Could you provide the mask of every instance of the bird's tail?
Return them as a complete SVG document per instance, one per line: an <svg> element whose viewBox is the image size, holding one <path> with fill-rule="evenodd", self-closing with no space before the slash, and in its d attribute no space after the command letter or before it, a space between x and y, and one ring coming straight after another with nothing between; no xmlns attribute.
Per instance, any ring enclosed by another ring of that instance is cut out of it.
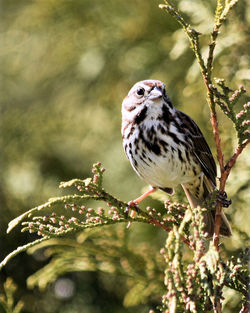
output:
<svg viewBox="0 0 250 313"><path fill-rule="evenodd" d="M212 237L214 232L215 218L215 210L208 210L204 215L205 230L209 235L209 237ZM221 214L221 220L220 235L228 237L230 237L232 234L231 228L226 216L222 211ZM195 208L198 206L202 206L203 200L195 198L189 190L183 184L182 186L183 188L187 198L191 207L191 208Z"/></svg>

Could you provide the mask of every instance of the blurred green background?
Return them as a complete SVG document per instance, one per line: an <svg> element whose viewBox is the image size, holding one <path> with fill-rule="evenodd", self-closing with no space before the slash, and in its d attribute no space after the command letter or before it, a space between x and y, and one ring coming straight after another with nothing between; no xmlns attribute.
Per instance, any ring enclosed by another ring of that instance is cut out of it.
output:
<svg viewBox="0 0 250 313"><path fill-rule="evenodd" d="M175 106L187 113L197 122L214 152L214 145L206 102L206 93L194 57L184 33L174 19L158 8L159 0L144 1L140 0L43 0L39 1L25 0L1 0L0 63L1 74L0 95L1 165L0 196L0 255L1 259L18 246L32 240L32 236L14 232L6 236L7 222L29 209L44 202L49 198L62 194L58 187L59 182L78 177L82 178L90 176L92 163L101 161L106 170L104 187L118 197L127 201L137 197L145 185L134 173L123 152L120 132L121 116L121 102L135 81L151 78L166 82L167 92ZM26 278L47 263L49 259L22 254L11 261L0 275L0 280L4 281L7 276L11 276L19 286L18 297L25 300L24 312L84 312L88 313L111 312L148 312L150 305L140 304L135 308L122 305L126 287L118 288L119 280L115 277L94 272L79 272L60 278L43 291L26 289ZM234 89L241 83L247 88L249 84L247 33L250 13L246 1L242 0L237 5L221 30L221 35L216 51L215 72L218 77L225 78ZM227 190L229 196L233 201L233 206L227 210L237 230L233 239L225 243L234 254L244 243L240 236L240 231L248 231L249 225L247 212L249 177L249 166L245 152L240 158L230 178ZM180 0L178 6L190 23L207 36L202 37L203 53L207 53L208 34L212 26L216 1ZM165 233L144 225L132 225L131 236L139 248L144 240L152 241L156 254L164 243ZM237 143L231 123L219 113L225 157L230 155ZM60 282L72 290L64 298L56 289ZM161 206L159 202L149 199L143 205ZM234 312L228 304L228 312Z"/></svg>

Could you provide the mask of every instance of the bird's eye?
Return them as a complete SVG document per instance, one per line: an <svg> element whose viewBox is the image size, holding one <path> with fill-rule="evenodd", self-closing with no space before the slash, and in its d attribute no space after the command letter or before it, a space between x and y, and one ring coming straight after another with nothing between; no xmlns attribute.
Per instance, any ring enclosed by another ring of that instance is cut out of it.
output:
<svg viewBox="0 0 250 313"><path fill-rule="evenodd" d="M143 96L145 92L144 88L138 88L136 92L137 95L141 97L142 96Z"/></svg>

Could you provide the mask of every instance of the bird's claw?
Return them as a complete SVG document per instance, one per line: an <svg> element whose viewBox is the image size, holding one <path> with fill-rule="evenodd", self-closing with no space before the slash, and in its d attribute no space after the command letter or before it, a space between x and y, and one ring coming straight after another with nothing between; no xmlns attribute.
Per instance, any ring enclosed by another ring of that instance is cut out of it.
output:
<svg viewBox="0 0 250 313"><path fill-rule="evenodd" d="M130 210L137 211L135 212L139 213L139 208L137 203L132 200L133 201L129 201L128 204L128 206L126 208L124 214L125 212L125 217L128 217ZM135 215L131 216L132 217Z"/></svg>
<svg viewBox="0 0 250 313"><path fill-rule="evenodd" d="M227 208L228 207L230 206L232 202L230 198L228 201L227 197L227 193L224 191L221 192L220 190L217 197L217 199L221 204L222 206Z"/></svg>

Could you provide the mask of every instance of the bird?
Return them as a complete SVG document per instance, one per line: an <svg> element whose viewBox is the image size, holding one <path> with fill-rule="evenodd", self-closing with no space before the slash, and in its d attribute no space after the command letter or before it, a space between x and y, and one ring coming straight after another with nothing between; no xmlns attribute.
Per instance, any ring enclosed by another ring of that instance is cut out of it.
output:
<svg viewBox="0 0 250 313"><path fill-rule="evenodd" d="M183 112L174 107L170 99L166 93L165 84L158 80L144 80L136 83L130 90L122 103L122 125L121 130L123 142L123 147L127 157L138 176L150 186L149 190L131 203L136 206L151 193L159 189L171 195L174 193L174 188L180 184L184 191L191 208L195 208L202 205L209 196L216 188L216 179L217 175L216 166L212 153L200 129L193 119ZM213 236L215 219L215 209L208 209L204 215L205 229L209 236ZM220 231L220 235L230 237L232 233L230 225L223 211L221 214L222 219Z"/></svg>

